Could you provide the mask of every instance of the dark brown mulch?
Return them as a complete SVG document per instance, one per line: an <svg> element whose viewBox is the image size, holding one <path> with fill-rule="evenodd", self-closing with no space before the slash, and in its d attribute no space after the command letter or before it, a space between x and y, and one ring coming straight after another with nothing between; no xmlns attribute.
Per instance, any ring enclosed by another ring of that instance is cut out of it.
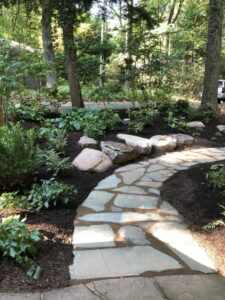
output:
<svg viewBox="0 0 225 300"><path fill-rule="evenodd" d="M211 164L204 164L196 166L184 171L179 171L165 182L161 190L162 198L172 204L184 218L184 220L191 230L201 245L205 247L213 259L217 267L221 274L225 275L225 228L220 228L209 231L202 230L204 226L211 222L222 218L222 209L219 205L225 205L225 196L222 195L220 191L210 188L206 180L206 174L209 170Z"/></svg>
<svg viewBox="0 0 225 300"><path fill-rule="evenodd" d="M37 263L43 268L43 274L40 280L36 281L27 277L23 269L11 260L6 258L0 258L0 292L39 291L68 286L69 280L68 266L72 263L72 249L71 242L75 216L77 207L82 203L93 188L97 185L99 181L113 173L114 169L118 166L115 166L106 172L99 174L87 172L82 172L74 168L72 168L57 177L58 180L72 185L78 191L72 198L67 207L62 206L54 209L37 213L30 213L26 215L27 219L26 223L28 224L30 229L37 229L41 231L43 235L43 240L38 243L37 254ZM213 121L208 124L205 129L198 138L194 147L225 146L224 138L219 138L215 141L210 141L211 137L215 135L217 124L225 124L225 117L218 121ZM146 128L140 136L148 138L154 135L177 133L165 127L164 118L158 118L153 126ZM68 132L68 145L65 151L65 156L70 157L71 163L81 150L77 143L82 133L74 132ZM121 125L117 131L113 131L105 135L102 140L108 140L122 142L115 136L119 133L129 133L126 125ZM23 126L28 129L34 127L38 128L39 124L32 122L24 122ZM49 174L44 169L40 170L41 178L49 178ZM0 219L13 213L0 210ZM45 147L45 141L40 139L40 145ZM29 185L32 183L33 179L29 177ZM191 135L194 131L188 131ZM127 115L123 113L123 118Z"/></svg>

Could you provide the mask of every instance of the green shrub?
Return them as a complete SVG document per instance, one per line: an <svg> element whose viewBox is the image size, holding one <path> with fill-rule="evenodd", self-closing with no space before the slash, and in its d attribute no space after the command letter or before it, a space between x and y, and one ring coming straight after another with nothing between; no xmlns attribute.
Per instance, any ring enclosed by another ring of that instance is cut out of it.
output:
<svg viewBox="0 0 225 300"><path fill-rule="evenodd" d="M58 153L54 150L53 149L43 152L42 157L43 161L47 167L47 169L48 171L53 173L53 176L56 176L59 172L60 171L69 168L70 164L69 163L69 158L64 158L60 157L59 153Z"/></svg>
<svg viewBox="0 0 225 300"><path fill-rule="evenodd" d="M206 174L206 178L209 183L209 184L212 188L221 190L225 195L225 172L222 170L224 166L222 165L224 164L215 164L210 167L210 171Z"/></svg>
<svg viewBox="0 0 225 300"><path fill-rule="evenodd" d="M29 204L26 197L24 196L19 195L17 190L17 192L13 192L3 193L0 197L0 208L7 209L27 209L29 206Z"/></svg>
<svg viewBox="0 0 225 300"><path fill-rule="evenodd" d="M67 144L66 131L62 129L55 128L51 126L52 127L44 127L40 128L39 133L39 137L45 137L47 140L47 144L49 149L52 149L56 151L57 152L63 152L65 147Z"/></svg>
<svg viewBox="0 0 225 300"><path fill-rule="evenodd" d="M174 130L178 131L183 132L185 131L187 127L185 118L181 116L176 117L173 112L168 112L167 117L165 119L166 122L168 127Z"/></svg>
<svg viewBox="0 0 225 300"><path fill-rule="evenodd" d="M40 241L40 232L36 231L29 232L28 228L24 222L26 220L20 220L20 216L11 216L4 219L0 222L0 250L4 256L8 256L17 262L25 267L27 271L27 275L35 279L39 279L41 272L41 268L35 264L34 260L36 252L36 246L35 248L36 242Z"/></svg>
<svg viewBox="0 0 225 300"><path fill-rule="evenodd" d="M153 124L155 119L158 115L158 110L154 108L146 108L148 109L129 110L128 111L128 116L130 119L130 121L128 125L128 130L135 133L136 134L142 132L144 128L145 127Z"/></svg>
<svg viewBox="0 0 225 300"><path fill-rule="evenodd" d="M9 187L15 185L23 185L26 175L34 173L39 162L39 158L40 150L35 144L36 136L34 130L24 130L18 125L0 127L0 186L6 187L7 186Z"/></svg>
<svg viewBox="0 0 225 300"><path fill-rule="evenodd" d="M69 197L72 192L72 187L66 184L65 184L55 181L53 177L52 179L48 180L42 180L42 184L34 184L31 189L28 193L27 200L28 198L30 208L31 208L38 211L44 208L49 208L50 205L56 206L58 202L60 202L64 204L67 204L69 200Z"/></svg>

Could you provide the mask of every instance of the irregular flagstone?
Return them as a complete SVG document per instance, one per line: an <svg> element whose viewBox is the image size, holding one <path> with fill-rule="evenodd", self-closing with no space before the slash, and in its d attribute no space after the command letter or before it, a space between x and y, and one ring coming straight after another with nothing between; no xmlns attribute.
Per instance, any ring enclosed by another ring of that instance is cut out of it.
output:
<svg viewBox="0 0 225 300"><path fill-rule="evenodd" d="M77 251L73 254L75 255L74 265L70 267L71 280L72 279L80 280L83 279L108 278L130 276L138 276L145 272L150 271L159 272L167 270L175 270L183 268L176 260L150 246L135 246L133 247L128 247L112 249L105 249L89 250Z"/></svg>
<svg viewBox="0 0 225 300"><path fill-rule="evenodd" d="M201 248L193 238L190 231L182 224L171 222L161 222L153 225L150 229L151 234L161 241L169 245L170 249L174 251L191 269L202 272L207 273L215 272L213 264L206 253L203 248Z"/></svg>
<svg viewBox="0 0 225 300"><path fill-rule="evenodd" d="M112 175L102 180L95 189L109 189L116 188L121 182L121 181L116 175Z"/></svg>
<svg viewBox="0 0 225 300"><path fill-rule="evenodd" d="M148 181L147 180L151 180L146 176L146 181L145 182L143 178L142 179L143 181L140 181L135 184L138 186L142 186L146 187L159 188L162 186L162 182L158 182Z"/></svg>
<svg viewBox="0 0 225 300"><path fill-rule="evenodd" d="M164 170L156 172L150 172L146 173L146 175L145 176L153 180L157 181L161 182L159 181L164 181L174 174L175 172L171 170L167 171L169 170L162 171Z"/></svg>
<svg viewBox="0 0 225 300"><path fill-rule="evenodd" d="M165 169L165 166L158 164L154 164L150 166L147 170L147 172L152 172L161 170Z"/></svg>
<svg viewBox="0 0 225 300"><path fill-rule="evenodd" d="M114 197L114 194L112 193L107 192L103 191L92 191L83 203L82 206L90 208L93 210L97 211L101 211L105 209L105 205Z"/></svg>
<svg viewBox="0 0 225 300"><path fill-rule="evenodd" d="M121 177L122 175L123 181L124 183L129 185L130 184L134 183L136 181L141 177L144 175L145 171L145 169L143 168L138 168L140 169L136 169L135 172L131 172L127 171L129 172L120 173Z"/></svg>
<svg viewBox="0 0 225 300"><path fill-rule="evenodd" d="M111 190L114 192L117 192L129 194L136 194L147 195L147 193L144 189L144 188L139 187L135 186L122 186L122 187Z"/></svg>
<svg viewBox="0 0 225 300"><path fill-rule="evenodd" d="M115 173L122 172L130 171L135 170L144 166L141 164L129 164L129 165L119 168L115 170Z"/></svg>
<svg viewBox="0 0 225 300"><path fill-rule="evenodd" d="M124 278L105 280L99 280L92 283L88 283L86 286L91 289L93 293L97 293L99 296L98 300L100 299L111 300L165 300L165 298L161 296L160 292L154 285L153 281L149 278L139 277L141 278L133 277L134 278L128 277L130 278ZM90 300L92 299L79 297L72 300ZM71 300L70 298L65 300Z"/></svg>
<svg viewBox="0 0 225 300"><path fill-rule="evenodd" d="M160 190L155 188L150 188L148 189L149 193L151 193L156 195L160 195Z"/></svg>
<svg viewBox="0 0 225 300"><path fill-rule="evenodd" d="M156 209L157 207L158 202L159 198L158 197L150 196L126 194L118 194L115 199L114 202L115 205L124 208L128 208L147 209Z"/></svg>
<svg viewBox="0 0 225 300"><path fill-rule="evenodd" d="M123 210L121 208L113 206L111 206L111 211L114 212L122 212Z"/></svg>
<svg viewBox="0 0 225 300"><path fill-rule="evenodd" d="M147 155L151 153L152 148L152 144L150 140L145 138L143 138L136 136L124 134L119 134L116 136L120 139L124 140L126 144L135 147L141 154L145 154Z"/></svg>
<svg viewBox="0 0 225 300"><path fill-rule="evenodd" d="M121 241L125 243L136 245L147 245L151 243L147 240L147 239L143 230L136 226L128 225L120 228L120 229L118 232L117 241Z"/></svg>
<svg viewBox="0 0 225 300"><path fill-rule="evenodd" d="M115 245L114 241L115 237L114 233L111 227L107 224L102 225L78 226L75 227L75 229L73 237L73 244L74 248L89 248L114 247Z"/></svg>
<svg viewBox="0 0 225 300"><path fill-rule="evenodd" d="M150 221L159 220L159 216L157 214L151 213L144 214L133 212L120 212L116 213L102 213L88 214L78 218L80 220L88 222L100 222L117 223L119 224L135 222Z"/></svg>
<svg viewBox="0 0 225 300"><path fill-rule="evenodd" d="M172 206L167 202L165 201L164 200L159 209L159 211L164 213L169 214L179 215L178 211Z"/></svg>

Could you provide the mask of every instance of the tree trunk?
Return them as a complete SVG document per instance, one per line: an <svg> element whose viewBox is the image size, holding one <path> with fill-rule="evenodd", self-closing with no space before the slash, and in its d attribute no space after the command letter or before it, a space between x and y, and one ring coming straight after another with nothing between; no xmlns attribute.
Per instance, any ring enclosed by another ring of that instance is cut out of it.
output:
<svg viewBox="0 0 225 300"><path fill-rule="evenodd" d="M132 48L133 28L133 13L132 9L133 5L133 0L127 0L127 20L126 24L125 41L125 64L126 62L125 71L125 85L127 88L131 88L132 86Z"/></svg>
<svg viewBox="0 0 225 300"><path fill-rule="evenodd" d="M74 29L73 25L69 24L64 24L63 29L63 38L64 48L66 63L66 67L69 85L71 98L72 106L75 107L84 107L83 101L82 98L80 86L76 70L76 59L74 43L74 38L73 33Z"/></svg>
<svg viewBox="0 0 225 300"><path fill-rule="evenodd" d="M219 76L219 69L220 63L222 34L223 14L223 5L224 0L210 0L210 8L208 26L208 35L206 51L205 71L204 82L204 86L202 100L202 106L209 104L213 106L216 110L218 108L217 97L217 88Z"/></svg>
<svg viewBox="0 0 225 300"><path fill-rule="evenodd" d="M42 0L42 18L41 22L42 30L42 37L43 47L45 59L47 62L49 66L50 71L47 75L46 78L46 87L51 89L56 87L57 83L56 84L57 79L57 75L55 61L55 56L52 38L52 29L51 24L53 9L51 2L51 0Z"/></svg>
<svg viewBox="0 0 225 300"><path fill-rule="evenodd" d="M107 23L106 25L107 19L107 1L105 0L103 0L102 12L101 29L101 45L103 46L105 40L105 36L107 33ZM103 90L104 86L105 78L105 62L103 50L102 49L100 56L99 76L99 85L101 90Z"/></svg>
<svg viewBox="0 0 225 300"><path fill-rule="evenodd" d="M5 120L4 107L4 102L2 98L0 98L0 126L3 126L5 124Z"/></svg>

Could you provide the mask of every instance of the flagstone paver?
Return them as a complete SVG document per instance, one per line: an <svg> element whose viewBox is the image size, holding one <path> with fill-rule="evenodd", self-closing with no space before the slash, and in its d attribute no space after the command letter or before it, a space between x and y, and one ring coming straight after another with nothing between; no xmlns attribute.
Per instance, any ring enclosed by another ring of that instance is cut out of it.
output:
<svg viewBox="0 0 225 300"><path fill-rule="evenodd" d="M174 152L138 163L131 164L116 170L114 174L103 180L99 184L83 203L78 211L74 235L74 263L70 267L71 278L77 280L90 280L106 278L114 278L126 276L140 276L147 273L151 278L151 271L160 278L161 272L169 272L173 275L177 275L182 269L182 274L196 274L196 271L204 274L217 272L207 253L194 239L184 223L182 218L174 207L160 197L160 189L164 181L180 170L184 170L203 162L211 162L225 159L225 148L207 148L178 152ZM96 213L84 212L83 206L93 209ZM81 237L81 230L86 233ZM90 249L92 242L94 249Z"/></svg>

